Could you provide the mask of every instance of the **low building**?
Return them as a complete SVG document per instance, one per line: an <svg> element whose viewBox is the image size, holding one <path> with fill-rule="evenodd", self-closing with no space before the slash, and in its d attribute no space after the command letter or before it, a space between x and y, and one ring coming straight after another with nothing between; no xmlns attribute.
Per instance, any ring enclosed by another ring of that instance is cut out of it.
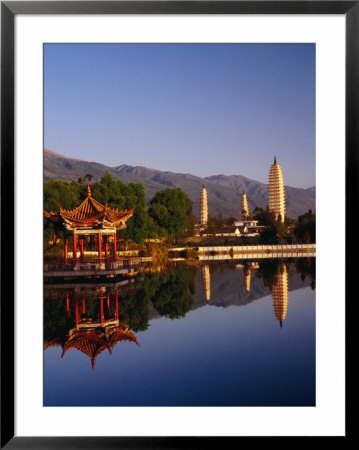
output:
<svg viewBox="0 0 359 450"><path fill-rule="evenodd" d="M236 226L240 227L244 226L249 227L253 227L257 226L258 222L257 220L248 219L246 220L239 220L234 222L233 225Z"/></svg>
<svg viewBox="0 0 359 450"><path fill-rule="evenodd" d="M241 234L240 228L235 226L233 226L223 225L222 227L217 230L216 229L215 236L235 236L239 237Z"/></svg>

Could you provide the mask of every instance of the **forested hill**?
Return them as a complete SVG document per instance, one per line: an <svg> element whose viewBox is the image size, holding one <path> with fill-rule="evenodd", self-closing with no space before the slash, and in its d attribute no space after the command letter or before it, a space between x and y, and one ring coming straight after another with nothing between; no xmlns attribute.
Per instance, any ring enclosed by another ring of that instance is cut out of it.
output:
<svg viewBox="0 0 359 450"><path fill-rule="evenodd" d="M241 194L246 191L250 210L254 210L255 206L266 207L268 199L267 194L268 188L267 184L252 180L241 175L235 175L229 176L219 175L203 178L187 174L168 172L137 166L122 165L115 167L111 167L98 163L68 158L46 149L44 153L44 181L55 179L70 181L79 179L87 174L92 174L92 182L99 181L107 170L115 179L119 179L126 184L131 182L144 184L148 203L157 191L170 187L181 187L193 201L193 211L195 215L199 216L200 195L201 189L204 184L208 194L209 213L214 216L218 215L240 217L241 213ZM304 213L310 209L315 210L315 186L308 189L302 189L285 186L287 216L294 218Z"/></svg>

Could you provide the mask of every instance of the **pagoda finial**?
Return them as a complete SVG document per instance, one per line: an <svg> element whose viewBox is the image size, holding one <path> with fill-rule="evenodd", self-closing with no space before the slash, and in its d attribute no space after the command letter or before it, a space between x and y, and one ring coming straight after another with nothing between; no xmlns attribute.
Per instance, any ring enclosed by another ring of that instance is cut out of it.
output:
<svg viewBox="0 0 359 450"><path fill-rule="evenodd" d="M276 156L274 156L274 164L276 164L277 163L276 158Z"/></svg>
<svg viewBox="0 0 359 450"><path fill-rule="evenodd" d="M89 183L87 186L87 197L91 197L91 189Z"/></svg>

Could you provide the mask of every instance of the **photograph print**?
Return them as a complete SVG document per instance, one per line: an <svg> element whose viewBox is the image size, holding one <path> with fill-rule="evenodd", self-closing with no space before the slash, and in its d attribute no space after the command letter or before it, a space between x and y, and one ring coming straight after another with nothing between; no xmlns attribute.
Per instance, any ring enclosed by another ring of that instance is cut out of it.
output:
<svg viewBox="0 0 359 450"><path fill-rule="evenodd" d="M234 407L316 406L315 262L316 258L315 102L316 44L120 44L44 44L43 254L44 259L43 344L44 353L43 406Z"/></svg>

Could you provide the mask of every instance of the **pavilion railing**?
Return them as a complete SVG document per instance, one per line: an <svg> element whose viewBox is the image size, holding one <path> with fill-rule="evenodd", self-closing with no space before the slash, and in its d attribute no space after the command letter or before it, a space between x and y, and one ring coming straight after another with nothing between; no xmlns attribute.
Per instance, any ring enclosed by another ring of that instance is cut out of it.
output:
<svg viewBox="0 0 359 450"><path fill-rule="evenodd" d="M112 258L86 258L82 260L79 258L75 259L69 258L67 262L62 258L44 258L44 272L67 271L81 271L100 272L106 270L117 270L129 268L135 268L139 266L143 263L142 258L138 257L134 257L132 258L118 258L115 260Z"/></svg>

